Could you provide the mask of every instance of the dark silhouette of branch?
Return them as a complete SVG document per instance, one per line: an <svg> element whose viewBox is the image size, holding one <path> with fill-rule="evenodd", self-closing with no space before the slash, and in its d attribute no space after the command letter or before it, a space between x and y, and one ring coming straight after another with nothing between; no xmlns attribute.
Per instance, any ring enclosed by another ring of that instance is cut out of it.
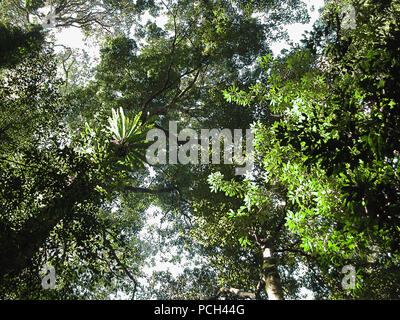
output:
<svg viewBox="0 0 400 320"><path fill-rule="evenodd" d="M214 300L218 299L221 295L227 294L229 293L234 295L240 298L246 298L254 300L256 299L256 293L250 292L240 291L240 289L232 288L221 288L217 293L216 295L209 298L209 300Z"/></svg>
<svg viewBox="0 0 400 320"><path fill-rule="evenodd" d="M132 296L134 300L135 293L136 295L137 282L135 278L130 272L124 263L122 263L120 259L118 257L114 249L111 244L107 238L106 233L110 234L104 227L103 230L103 235L104 241L107 247L111 252L118 265L122 268L125 273L133 283L134 285Z"/></svg>
<svg viewBox="0 0 400 320"><path fill-rule="evenodd" d="M129 186L125 186L124 188L126 191L130 191L136 193L141 193L154 194L158 194L171 192L175 190L173 187L166 188L162 189L153 189L138 187Z"/></svg>

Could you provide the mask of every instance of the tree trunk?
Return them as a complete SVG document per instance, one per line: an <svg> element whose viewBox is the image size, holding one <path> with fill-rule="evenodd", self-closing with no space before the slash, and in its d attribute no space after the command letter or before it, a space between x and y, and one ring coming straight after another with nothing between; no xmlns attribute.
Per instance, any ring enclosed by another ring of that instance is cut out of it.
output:
<svg viewBox="0 0 400 320"><path fill-rule="evenodd" d="M265 283L265 290L269 300L284 300L282 287L281 285L280 276L277 267L276 259L271 248L265 247L263 250L263 266L262 270Z"/></svg>
<svg viewBox="0 0 400 320"><path fill-rule="evenodd" d="M56 225L64 218L73 213L75 204L91 199L95 193L91 192L94 188L85 181L76 180L63 190L62 196L55 198L45 207L40 210L37 214L26 221L20 230L15 231L4 225L1 226L0 247L0 277L10 274L17 274L27 267L39 248L42 246Z"/></svg>

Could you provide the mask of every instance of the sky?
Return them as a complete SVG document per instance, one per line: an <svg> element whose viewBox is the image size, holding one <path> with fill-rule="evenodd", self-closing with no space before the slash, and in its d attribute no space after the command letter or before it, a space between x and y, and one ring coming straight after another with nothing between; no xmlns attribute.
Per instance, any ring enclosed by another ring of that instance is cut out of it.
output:
<svg viewBox="0 0 400 320"><path fill-rule="evenodd" d="M74 49L86 50L95 62L99 56L99 43L90 43L90 41L85 41L84 37L79 28L71 27L55 34L57 44L61 44ZM309 10L310 18L310 22L307 24L298 23L289 25L285 28L287 29L291 42L298 43L302 37L304 31L311 31L313 25L319 15L318 9L324 4L324 0L305 0ZM158 255L153 257L155 264L153 267L149 267L145 269L145 274L150 274L155 271L169 270L174 276L178 275L183 269L171 263L162 261L161 255ZM147 213L146 226L144 227L143 236L145 236L146 230L152 226L161 224L161 214L156 207L150 207ZM289 45L284 41L280 42L274 43L271 46L274 56L278 56L282 49L289 49ZM307 295L307 299L312 299L312 293L304 288L301 293ZM159 18L156 22L161 28L167 19ZM144 22L148 19L154 19L149 15L145 15L142 19ZM114 299L122 299L127 298L123 295L119 296L115 296ZM313 11L311 11L311 7L315 7Z"/></svg>
<svg viewBox="0 0 400 320"><path fill-rule="evenodd" d="M296 23L287 26L286 29L288 32L290 39L295 43L299 43L302 38L303 33L306 31L311 31L314 23L319 17L319 9L324 5L324 0L305 0L304 2L307 4L310 17L310 22L307 24ZM272 52L275 56L279 54L282 49L289 49L289 45L284 41L275 43L271 47ZM312 12L312 7L314 7Z"/></svg>

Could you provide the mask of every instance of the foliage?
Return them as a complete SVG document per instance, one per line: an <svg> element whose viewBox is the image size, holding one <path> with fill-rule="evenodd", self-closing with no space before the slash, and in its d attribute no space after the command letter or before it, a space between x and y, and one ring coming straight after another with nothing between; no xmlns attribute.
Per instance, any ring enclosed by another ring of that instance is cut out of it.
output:
<svg viewBox="0 0 400 320"><path fill-rule="evenodd" d="M349 264L357 267L357 286L350 296L357 298L398 298L397 276L386 271L398 268L399 249L398 208L398 189L397 148L399 139L397 106L398 102L396 79L398 52L394 45L399 5L395 0L382 10L381 4L366 1L357 3L357 28L353 30L336 30L336 36L327 41L324 54L319 56L316 49L311 51L307 40L304 47L296 48L282 59L272 60L267 56L261 62L269 76L268 83L250 86L248 93L234 87L224 93L227 99L248 106L257 101L266 103L277 119L272 125L256 124L255 149L261 153L265 182L282 184L287 190L288 201L294 205L294 209L287 211L286 226L301 237L303 251L316 256L323 271L330 277L332 297L340 298L347 297L340 289L338 272L331 272ZM325 20L332 21L341 7L331 2L325 9ZM379 274L379 285L372 274Z"/></svg>
<svg viewBox="0 0 400 320"><path fill-rule="evenodd" d="M0 290L2 299L108 299L123 294L128 298L187 299L221 298L236 299L304 299L303 289L309 289L316 299L390 299L399 297L399 149L399 1L377 1L369 0L329 1L314 28L300 43L278 57L273 56L269 47L272 42L285 39L284 24L309 21L305 5L302 1L202 1L52 1L52 6L46 1L0 1L0 38ZM146 132L154 127L169 135L170 120L179 120L178 128L252 129L254 133L255 169L246 177L235 176L234 166L197 164L155 165L151 169L145 164ZM100 43L100 60L93 66L89 56L66 47L54 55L53 30L76 26ZM147 276L145 270L159 256L182 267L182 273L174 276L169 271L157 271ZM56 268L56 290L42 290L40 271L47 262ZM341 285L343 265L356 267L356 287L346 292ZM341 12L345 3L356 8L356 29L343 29ZM39 26L47 17L48 8L55 16L54 25L45 33ZM159 212L159 225L149 226L151 210ZM147 11L153 17L143 23L139 18ZM167 19L165 25L151 20L161 15Z"/></svg>
<svg viewBox="0 0 400 320"><path fill-rule="evenodd" d="M79 27L86 35L96 35L100 36L106 33L120 32L129 33L129 30L135 22L135 18L149 8L156 15L157 9L153 0L139 1L131 1L127 0L121 1L108 0L100 1L45 1L41 0L21 1L3 0L0 4L1 20L6 21L15 26L28 27L33 24L38 25L47 24L51 30L72 27ZM53 21L48 21L50 17Z"/></svg>
<svg viewBox="0 0 400 320"><path fill-rule="evenodd" d="M4 23L0 22L0 68L9 67L13 66L20 62L25 57L29 56L31 53L39 50L44 40L44 37L39 27L33 27L26 31L20 28L11 26Z"/></svg>
<svg viewBox="0 0 400 320"><path fill-rule="evenodd" d="M113 203L126 180L127 174L141 165L135 154L142 154L145 149L142 142L142 152L138 143L146 133L139 122L126 118L124 122L135 128L130 133L128 141L133 152L129 149L122 155L113 149L111 134L107 131L105 120L95 130L88 126L78 134L71 132L63 120L68 111L59 89L63 84L57 77L55 59L51 49L47 48L38 54L31 54L15 66L3 70L1 92L3 97L1 105L2 126L1 161L1 243L0 284L3 299L47 299L108 298L111 292L119 293L128 288L133 297L136 289L136 277L140 272L134 265L142 262L141 246L134 236L140 228L139 212L131 214L126 209L122 220L116 212L120 212ZM57 291L42 291L39 271L47 262L56 267L57 281Z"/></svg>

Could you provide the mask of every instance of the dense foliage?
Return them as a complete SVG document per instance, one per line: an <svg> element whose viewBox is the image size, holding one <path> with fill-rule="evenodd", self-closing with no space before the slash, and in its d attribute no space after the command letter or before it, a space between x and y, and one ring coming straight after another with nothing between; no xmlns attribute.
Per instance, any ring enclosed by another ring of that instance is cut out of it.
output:
<svg viewBox="0 0 400 320"><path fill-rule="evenodd" d="M400 147L399 79L400 61L399 1L352 0L327 2L311 32L305 34L303 40L278 56L273 55L270 47L273 42L288 38L283 29L286 24L309 21L306 5L299 0L283 1L170 1L0 1L0 290L2 299L107 299L115 297L173 299L302 299L307 288L315 299L394 299L400 298L400 181L398 167ZM222 164L148 164L145 154L151 142L146 141L149 130L156 129L169 137L169 121L178 121L178 129L253 129L254 169L245 176L235 175L235 166ZM100 60L92 67L86 55L55 43L54 32L71 26L79 27L91 41L100 43ZM42 267L52 265L56 273L56 288L48 291L42 287ZM182 272L176 276L168 270L149 271L159 257L180 266ZM355 268L355 286L346 289L343 285L343 266ZM354 9L351 26L345 23L344 7ZM166 19L164 26L150 17ZM155 225L150 223L152 214L160 221Z"/></svg>

